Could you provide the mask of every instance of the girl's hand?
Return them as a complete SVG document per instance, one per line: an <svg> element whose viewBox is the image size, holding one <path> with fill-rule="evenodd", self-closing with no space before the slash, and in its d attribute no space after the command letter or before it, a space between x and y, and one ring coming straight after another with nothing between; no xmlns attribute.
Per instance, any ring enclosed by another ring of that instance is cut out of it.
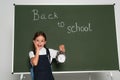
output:
<svg viewBox="0 0 120 80"><path fill-rule="evenodd" d="M33 41L35 48L36 52L39 52L40 48L37 44L36 41Z"/></svg>
<svg viewBox="0 0 120 80"><path fill-rule="evenodd" d="M65 48L64 44L61 44L59 47L59 49L60 51L65 53Z"/></svg>

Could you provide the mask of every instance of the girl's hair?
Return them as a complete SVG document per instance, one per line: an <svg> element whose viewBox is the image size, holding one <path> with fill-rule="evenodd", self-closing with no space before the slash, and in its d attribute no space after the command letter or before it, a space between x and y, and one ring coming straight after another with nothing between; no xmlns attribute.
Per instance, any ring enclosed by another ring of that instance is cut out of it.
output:
<svg viewBox="0 0 120 80"><path fill-rule="evenodd" d="M45 38L45 42L47 40L46 35L44 32L40 31L38 33L37 31L34 35L33 40L34 40L39 36L43 36Z"/></svg>
<svg viewBox="0 0 120 80"><path fill-rule="evenodd" d="M44 32L40 31L39 31L35 33L33 39L34 41L38 36L42 36L46 39L44 40L47 41L46 34ZM33 51L35 54L35 48L33 43ZM46 45L43 46L46 47Z"/></svg>

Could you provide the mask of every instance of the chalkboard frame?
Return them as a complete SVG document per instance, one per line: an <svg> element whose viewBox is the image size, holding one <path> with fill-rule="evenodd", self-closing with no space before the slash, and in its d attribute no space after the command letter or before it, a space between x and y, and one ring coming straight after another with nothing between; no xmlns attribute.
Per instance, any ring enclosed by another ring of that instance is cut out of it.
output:
<svg viewBox="0 0 120 80"><path fill-rule="evenodd" d="M76 23L75 23L76 25L78 24ZM117 69L119 70L118 67ZM90 70L93 71L95 70ZM15 6L17 6L16 4ZM67 6L69 6L68 4ZM78 6L80 6L79 4ZM14 66L13 69L14 70ZM65 72L67 72L66 70ZM27 6L28 6L28 5L27 4ZM70 6L71 6L71 5L70 4ZM75 4L75 6L76 6L76 5ZM89 4L89 6L90 6L90 5ZM94 6L95 6L95 5L94 4ZM114 6L114 5L113 4L113 6ZM53 14L54 14L54 13L53 12ZM88 24L89 26L89 23ZM15 34L15 33L14 32L14 34ZM116 35L115 34L115 36L116 36ZM14 57L14 54L13 55ZM13 58L13 60L14 60L14 59ZM14 65L14 62L13 63ZM118 64L118 66L119 66L119 65ZM81 71L81 70L80 69L80 71ZM85 69L85 71L86 71L86 70ZM99 70L98 69L98 71L99 71ZM101 71L101 70L100 69L100 71ZM106 70L105 69L105 71L106 71ZM13 72L14 72L15 71L13 71ZM58 72L59 72L59 71L58 70ZM64 71L63 70L63 72L64 72ZM69 72L69 71L68 70L68 72ZM72 72L72 71L71 70L71 72ZM76 72L77 72L77 71L76 70ZM78 72L79 72L79 71L78 70ZM24 73L24 72L23 71L23 73Z"/></svg>

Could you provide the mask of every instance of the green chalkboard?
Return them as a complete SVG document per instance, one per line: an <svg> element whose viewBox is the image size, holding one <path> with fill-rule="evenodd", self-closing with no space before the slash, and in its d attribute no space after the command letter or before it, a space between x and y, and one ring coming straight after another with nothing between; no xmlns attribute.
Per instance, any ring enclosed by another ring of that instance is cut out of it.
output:
<svg viewBox="0 0 120 80"><path fill-rule="evenodd" d="M14 24L15 22L14 31L14 42L13 71L14 73L21 72L29 72L29 54L28 54L32 47L32 39L34 35L35 32L39 31L43 31L46 33L47 37L47 47L50 48L57 49L58 51L58 47L60 44L64 44L66 49L66 56L67 58L65 63L61 64L56 63L56 61L53 61L52 65L53 71L91 71L112 70L119 70L118 57L117 46L116 33L115 22L114 5L15 5L15 17Z"/></svg>

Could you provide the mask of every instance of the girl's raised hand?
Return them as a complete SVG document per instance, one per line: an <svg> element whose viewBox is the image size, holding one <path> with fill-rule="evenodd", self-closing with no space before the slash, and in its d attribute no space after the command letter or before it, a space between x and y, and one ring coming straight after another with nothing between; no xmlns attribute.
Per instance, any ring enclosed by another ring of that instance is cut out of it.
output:
<svg viewBox="0 0 120 80"><path fill-rule="evenodd" d="M35 48L36 52L39 52L40 48L37 44L37 42L35 41L33 41Z"/></svg>
<svg viewBox="0 0 120 80"><path fill-rule="evenodd" d="M60 51L65 53L65 48L64 44L61 44L59 47L59 49Z"/></svg>

